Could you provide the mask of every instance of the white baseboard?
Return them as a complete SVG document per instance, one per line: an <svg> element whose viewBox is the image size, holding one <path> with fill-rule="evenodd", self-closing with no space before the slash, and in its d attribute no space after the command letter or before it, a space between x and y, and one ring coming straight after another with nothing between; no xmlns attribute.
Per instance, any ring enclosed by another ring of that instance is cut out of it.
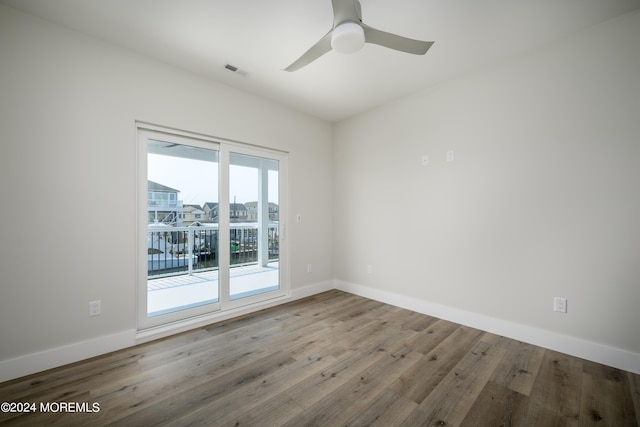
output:
<svg viewBox="0 0 640 427"><path fill-rule="evenodd" d="M247 307L237 311L220 313L213 317L202 318L180 324L139 333L135 330L128 330L22 356L17 358L0 361L0 382L6 381L133 346L133 345L170 335L272 306L307 297L333 289L337 289L389 304L532 344L635 373L640 375L640 354L630 352L532 327L445 306L356 284L330 280L291 290L289 296L268 301L263 304Z"/></svg>
<svg viewBox="0 0 640 427"><path fill-rule="evenodd" d="M541 329L446 306L373 288L337 280L335 284L337 289L371 299L460 324L567 354L634 373L640 374L640 354L634 353L624 350Z"/></svg>
<svg viewBox="0 0 640 427"><path fill-rule="evenodd" d="M291 293L292 295L291 300L295 300L305 298L317 294L335 289L336 289L334 280L328 280L330 281L320 282L300 288L293 289Z"/></svg>
<svg viewBox="0 0 640 427"><path fill-rule="evenodd" d="M142 332L138 332L134 329L95 338L6 360L0 361L0 382L2 382L58 367L146 342L210 324L273 306L303 298L335 288L333 281L326 281L299 288L292 289L288 296L267 301L263 303L244 307L226 312L221 312Z"/></svg>
<svg viewBox="0 0 640 427"><path fill-rule="evenodd" d="M128 330L117 333L102 336L79 342L22 356L17 358L0 361L0 382L6 381L61 366L129 347L135 344L135 330Z"/></svg>

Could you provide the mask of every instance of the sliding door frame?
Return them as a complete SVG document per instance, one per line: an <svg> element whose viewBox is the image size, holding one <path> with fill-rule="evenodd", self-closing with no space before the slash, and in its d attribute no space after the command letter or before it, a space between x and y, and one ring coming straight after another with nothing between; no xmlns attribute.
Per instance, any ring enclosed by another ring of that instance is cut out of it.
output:
<svg viewBox="0 0 640 427"><path fill-rule="evenodd" d="M220 221L220 227L230 227L230 213L227 209L232 201L229 191L230 186L228 169L231 163L231 154L239 154L260 157L278 161L278 173L279 237L279 289L262 294L231 300L230 285L221 290L221 299L222 309L226 310L261 302L265 300L289 295L288 264L288 246L285 242L286 232L287 193L286 189L288 172L287 167L287 157L286 153L235 143L226 143L221 145L220 153L221 163L221 172L226 175L221 182L221 199L225 196L229 202L225 204L226 212L221 212ZM220 269L220 275L229 278L230 274L226 269L230 269L231 264L230 260L225 263L225 270ZM226 244L225 248L229 248L230 242L223 242L221 237L221 245ZM221 233L229 240L229 233Z"/></svg>
<svg viewBox="0 0 640 427"><path fill-rule="evenodd" d="M230 313L239 308L246 309L253 305L259 310L261 304L274 298L290 297L288 236L286 232L288 219L288 153L232 140L161 127L137 121L136 126L137 179L136 198L136 266L137 270L136 293L137 328L139 333L155 328L181 325L198 319L215 321L217 316L223 313ZM218 251L219 257L218 270L219 302L206 304L196 307L151 317L148 316L147 307L147 231L148 227L147 206L147 139L162 136L173 142L196 147L218 151L218 196L219 216ZM277 290L234 300L230 300L230 273L231 267L230 240L230 206L229 173L230 153L235 153L261 157L278 161L278 201L279 215L278 219L279 239L279 286Z"/></svg>

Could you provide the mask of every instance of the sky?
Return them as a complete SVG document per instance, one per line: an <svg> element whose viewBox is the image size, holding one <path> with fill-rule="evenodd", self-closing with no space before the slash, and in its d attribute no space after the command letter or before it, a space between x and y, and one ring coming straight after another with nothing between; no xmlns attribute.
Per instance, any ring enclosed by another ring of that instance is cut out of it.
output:
<svg viewBox="0 0 640 427"><path fill-rule="evenodd" d="M149 153L147 157L147 173L148 179L157 183L180 191L178 198L185 204L194 204L202 206L207 202L218 202L218 163L154 154ZM254 168L230 165L230 203L236 198L237 203L243 203L258 200L258 170ZM269 171L269 202L278 203L277 182L277 172Z"/></svg>

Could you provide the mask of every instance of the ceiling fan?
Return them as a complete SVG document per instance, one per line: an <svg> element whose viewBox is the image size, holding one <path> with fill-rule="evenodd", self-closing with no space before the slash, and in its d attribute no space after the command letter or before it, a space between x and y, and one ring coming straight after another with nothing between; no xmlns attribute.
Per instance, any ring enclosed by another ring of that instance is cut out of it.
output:
<svg viewBox="0 0 640 427"><path fill-rule="evenodd" d="M284 70L290 72L295 71L311 63L332 49L342 53L352 53L357 51L367 42L400 51L418 55L424 55L434 42L415 40L379 30L371 27L362 22L361 6L359 0L332 0L334 20L332 29L298 59Z"/></svg>

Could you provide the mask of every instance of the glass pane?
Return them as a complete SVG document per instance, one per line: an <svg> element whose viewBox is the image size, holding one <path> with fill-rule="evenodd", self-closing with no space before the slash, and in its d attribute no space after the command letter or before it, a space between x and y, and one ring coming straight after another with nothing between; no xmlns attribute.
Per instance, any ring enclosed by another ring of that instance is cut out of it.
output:
<svg viewBox="0 0 640 427"><path fill-rule="evenodd" d="M147 284L147 316L151 317L200 306L219 301L218 259L218 151L156 140L147 140L147 175L148 195L147 210L148 224L147 237L148 251Z"/></svg>
<svg viewBox="0 0 640 427"><path fill-rule="evenodd" d="M230 300L236 300L280 289L279 272L279 219L278 196L278 161L254 156L231 153L229 170L230 208Z"/></svg>

